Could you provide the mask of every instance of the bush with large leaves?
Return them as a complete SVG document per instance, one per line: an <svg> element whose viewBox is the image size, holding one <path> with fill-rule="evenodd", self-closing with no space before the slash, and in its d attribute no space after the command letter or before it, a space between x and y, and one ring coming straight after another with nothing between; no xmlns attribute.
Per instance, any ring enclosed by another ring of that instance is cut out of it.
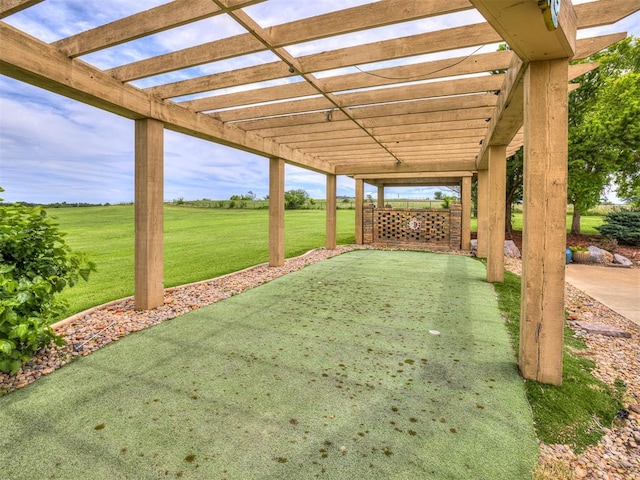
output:
<svg viewBox="0 0 640 480"><path fill-rule="evenodd" d="M50 325L53 320L64 312L66 304L55 295L68 286L73 286L81 278L87 281L90 271L95 271L95 266L84 254L74 253L64 241L63 235L42 208L17 205L0 205L0 371L14 373L39 349L53 342L59 345L63 344L63 339L54 332Z"/></svg>

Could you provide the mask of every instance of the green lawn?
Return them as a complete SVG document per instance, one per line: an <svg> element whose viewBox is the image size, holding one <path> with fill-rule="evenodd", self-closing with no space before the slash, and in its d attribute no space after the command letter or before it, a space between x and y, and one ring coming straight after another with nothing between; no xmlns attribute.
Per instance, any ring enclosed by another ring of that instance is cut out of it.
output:
<svg viewBox="0 0 640 480"><path fill-rule="evenodd" d="M164 232L165 286L169 287L215 277L268 261L268 210L199 209L165 206ZM67 233L66 241L74 250L87 252L97 265L99 271L92 274L88 283L83 282L61 294L70 304L69 315L108 301L133 295L134 287L134 206L99 207L48 209L49 214L55 218L62 231ZM285 213L285 253L288 258L325 245L325 211L298 210ZM338 210L337 215L337 240L340 245L354 243L354 210Z"/></svg>
<svg viewBox="0 0 640 480"><path fill-rule="evenodd" d="M215 277L268 261L268 209L235 209L199 208L165 205L165 239L164 248L165 270L165 286L169 287ZM98 266L98 271L92 275L88 283L82 282L72 289L66 290L62 295L70 304L69 315L108 301L134 295L134 210L132 205L118 206L48 209L49 214L56 218L62 231L67 233L67 241L74 250L87 252ZM287 257L297 256L311 249L325 245L325 210L297 210L286 212L285 251ZM354 210L343 209L337 212L337 239L339 244L350 244L354 242ZM603 216L582 217L583 233L596 234L595 226L601 224ZM513 220L514 229L521 229L522 213L515 213ZM475 232L477 223L474 217L470 226ZM568 229L572 219L567 216Z"/></svg>

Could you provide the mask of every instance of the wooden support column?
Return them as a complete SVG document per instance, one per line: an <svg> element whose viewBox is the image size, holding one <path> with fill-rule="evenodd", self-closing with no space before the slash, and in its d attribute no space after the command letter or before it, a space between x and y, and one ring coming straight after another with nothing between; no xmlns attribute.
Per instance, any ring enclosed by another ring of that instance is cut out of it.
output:
<svg viewBox="0 0 640 480"><path fill-rule="evenodd" d="M524 76L524 118L525 138L524 142L523 249L519 367L524 378L557 385L562 384L562 363L564 311L566 220L568 98L566 88L568 77L568 59L531 62Z"/></svg>
<svg viewBox="0 0 640 480"><path fill-rule="evenodd" d="M163 141L164 126L162 122L152 119L135 120L135 309L146 310L162 306L164 301L163 256Z"/></svg>
<svg viewBox="0 0 640 480"><path fill-rule="evenodd" d="M504 252L505 230L505 211L506 181L506 145L497 145L488 147L488 181L489 185L488 212L487 277L487 282L504 282Z"/></svg>
<svg viewBox="0 0 640 480"><path fill-rule="evenodd" d="M284 228L284 211L285 207L284 196L285 172L285 161L280 158L270 158L269 199L269 265L275 267L284 265L285 255Z"/></svg>
<svg viewBox="0 0 640 480"><path fill-rule="evenodd" d="M466 176L462 177L461 194L461 203L462 207L461 216L461 250L471 250L470 238L471 240L470 232L471 210L471 176Z"/></svg>
<svg viewBox="0 0 640 480"><path fill-rule="evenodd" d="M328 174L326 176L326 248L331 250L336 248L337 211L336 198L337 192L336 179L336 175Z"/></svg>
<svg viewBox="0 0 640 480"><path fill-rule="evenodd" d="M363 216L364 194L364 181L361 179L355 179L355 210L356 208L355 217L355 242L359 245L363 244Z"/></svg>
<svg viewBox="0 0 640 480"><path fill-rule="evenodd" d="M487 169L478 170L477 179L478 184L477 189L477 256L480 258L487 258L488 254L489 230L488 198L489 196L489 174Z"/></svg>
<svg viewBox="0 0 640 480"><path fill-rule="evenodd" d="M385 200L384 190L384 186L378 186L377 193L377 208L384 208Z"/></svg>

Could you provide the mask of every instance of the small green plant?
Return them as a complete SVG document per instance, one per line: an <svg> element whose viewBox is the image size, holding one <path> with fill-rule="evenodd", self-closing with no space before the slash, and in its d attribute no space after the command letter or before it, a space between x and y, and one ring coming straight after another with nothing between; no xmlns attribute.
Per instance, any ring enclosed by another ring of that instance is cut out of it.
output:
<svg viewBox="0 0 640 480"><path fill-rule="evenodd" d="M596 228L603 236L614 239L621 244L628 245L640 246L640 211L612 211L605 216L603 225Z"/></svg>
<svg viewBox="0 0 640 480"><path fill-rule="evenodd" d="M67 305L55 296L68 286L72 286L81 278L87 280L90 272L95 270L95 266L84 254L73 253L63 240L63 235L42 208L17 205L0 205L0 371L14 373L39 349L53 342L59 345L63 344L63 339L54 332L50 325L52 320L63 312Z"/></svg>
<svg viewBox="0 0 640 480"><path fill-rule="evenodd" d="M577 245L575 246L571 246L569 247L572 252L581 252L588 251L588 247L587 246Z"/></svg>
<svg viewBox="0 0 640 480"><path fill-rule="evenodd" d="M450 209L451 207L452 202L456 201L457 200L456 197L449 196L445 196L441 198L442 202L442 208L445 209Z"/></svg>

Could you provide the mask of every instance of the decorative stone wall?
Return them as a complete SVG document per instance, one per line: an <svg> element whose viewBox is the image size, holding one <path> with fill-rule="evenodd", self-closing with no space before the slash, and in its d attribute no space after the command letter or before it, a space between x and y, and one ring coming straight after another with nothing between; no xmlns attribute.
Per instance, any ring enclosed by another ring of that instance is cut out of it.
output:
<svg viewBox="0 0 640 480"><path fill-rule="evenodd" d="M453 203L450 209L411 209L377 208L372 204L363 206L363 243L384 246L399 246L424 248L442 250L461 249L461 207L460 203Z"/></svg>

